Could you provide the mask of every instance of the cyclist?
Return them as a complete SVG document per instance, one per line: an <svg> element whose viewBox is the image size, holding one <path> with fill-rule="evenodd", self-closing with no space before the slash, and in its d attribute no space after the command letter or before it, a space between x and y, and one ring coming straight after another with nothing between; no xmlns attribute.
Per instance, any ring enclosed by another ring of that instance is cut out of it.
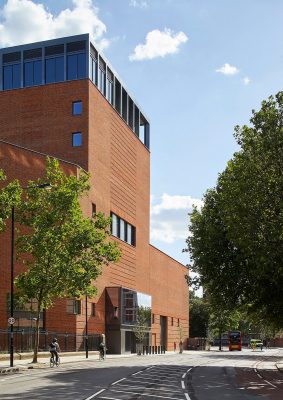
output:
<svg viewBox="0 0 283 400"><path fill-rule="evenodd" d="M52 341L49 346L50 348L51 357L54 359L54 355L55 357L56 364L58 364L59 357L58 353L60 352L60 347L58 343L57 338L53 338Z"/></svg>
<svg viewBox="0 0 283 400"><path fill-rule="evenodd" d="M105 344L104 342L101 342L99 346L99 351L100 359L104 360L105 356L106 349Z"/></svg>

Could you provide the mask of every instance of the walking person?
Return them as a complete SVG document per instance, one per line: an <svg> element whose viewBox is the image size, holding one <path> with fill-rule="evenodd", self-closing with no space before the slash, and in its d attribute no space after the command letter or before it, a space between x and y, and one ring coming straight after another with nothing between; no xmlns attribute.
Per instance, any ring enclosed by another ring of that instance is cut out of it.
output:
<svg viewBox="0 0 283 400"><path fill-rule="evenodd" d="M53 359L55 355L55 360L57 366L58 364L60 348L59 344L57 340L57 338L53 338L52 341L49 346L50 352Z"/></svg>

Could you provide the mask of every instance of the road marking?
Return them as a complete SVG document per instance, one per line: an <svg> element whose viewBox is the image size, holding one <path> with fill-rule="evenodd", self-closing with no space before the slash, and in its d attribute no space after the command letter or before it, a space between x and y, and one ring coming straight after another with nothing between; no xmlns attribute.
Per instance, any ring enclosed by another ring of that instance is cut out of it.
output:
<svg viewBox="0 0 283 400"><path fill-rule="evenodd" d="M185 389L185 385L183 379L181 382L182 389Z"/></svg>
<svg viewBox="0 0 283 400"><path fill-rule="evenodd" d="M123 391L115 390L111 389L111 391L112 391L120 393L128 393L137 395L141 396L152 397L156 397L160 398L165 399L180 400L180 398L171 397L161 396L148 394L144 394L135 392L127 391ZM87 398L86 400L88 400Z"/></svg>
<svg viewBox="0 0 283 400"><path fill-rule="evenodd" d="M99 395L101 393L105 391L107 389L103 389L97 392L91 396L85 399L86 400L90 400L95 397Z"/></svg>
<svg viewBox="0 0 283 400"><path fill-rule="evenodd" d="M126 379L127 378L123 378L119 380L114 382L115 383L110 384L112 385L115 385L120 382Z"/></svg>
<svg viewBox="0 0 283 400"><path fill-rule="evenodd" d="M143 372L143 370L137 372L132 374L132 376L134 376Z"/></svg>
<svg viewBox="0 0 283 400"><path fill-rule="evenodd" d="M274 388L278 388L277 386L268 381L263 378L263 376L261 376L257 369L258 368L254 368L254 372L256 372L256 375L260 378L265 382Z"/></svg>
<svg viewBox="0 0 283 400"><path fill-rule="evenodd" d="M185 372L182 376L182 379L184 379L186 375L186 374Z"/></svg>
<svg viewBox="0 0 283 400"><path fill-rule="evenodd" d="M177 388L179 387L176 385L175 385L160 383L150 383L150 382L147 384L152 385L159 386L163 386ZM126 381L130 382L134 382L135 383L139 382L140 383L144 383L143 380L135 380L137 379L133 380L129 379Z"/></svg>
<svg viewBox="0 0 283 400"><path fill-rule="evenodd" d="M119 385L120 388L125 388L125 389L129 388L134 389L143 389L144 391L151 390L156 390L160 391L176 393L176 389L165 389L152 387L148 388L150 387L145 388L144 386L128 385Z"/></svg>
<svg viewBox="0 0 283 400"><path fill-rule="evenodd" d="M187 400L191 400L188 394L189 393L185 393L186 398Z"/></svg>
<svg viewBox="0 0 283 400"><path fill-rule="evenodd" d="M264 382L265 382L272 386L272 387L276 388L278 387L274 385L270 382L264 379L263 378Z"/></svg>
<svg viewBox="0 0 283 400"><path fill-rule="evenodd" d="M193 368L189 368L187 371L187 373L191 371L192 369Z"/></svg>

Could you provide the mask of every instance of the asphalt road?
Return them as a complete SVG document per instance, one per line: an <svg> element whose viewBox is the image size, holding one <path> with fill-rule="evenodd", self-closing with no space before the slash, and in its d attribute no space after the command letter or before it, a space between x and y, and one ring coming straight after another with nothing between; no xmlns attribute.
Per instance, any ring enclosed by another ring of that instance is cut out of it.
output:
<svg viewBox="0 0 283 400"><path fill-rule="evenodd" d="M63 363L57 368L52 369L48 368L23 371L19 374L0 377L0 399L7 400L21 399L26 400L89 400L93 399L126 400L134 399L151 400L169 399L176 400L220 400L225 399L238 400L259 400L263 399L274 400L283 400L283 373L277 370L274 363L282 359L283 351L271 350L264 352L254 352L247 350L240 353L219 352L215 351L207 352L190 352L180 355L145 356L128 358L110 359L101 362L87 361L75 363Z"/></svg>

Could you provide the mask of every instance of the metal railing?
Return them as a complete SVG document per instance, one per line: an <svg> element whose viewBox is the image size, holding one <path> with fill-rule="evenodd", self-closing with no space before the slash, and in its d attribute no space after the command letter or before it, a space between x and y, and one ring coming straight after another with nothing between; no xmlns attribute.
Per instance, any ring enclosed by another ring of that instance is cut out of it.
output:
<svg viewBox="0 0 283 400"><path fill-rule="evenodd" d="M68 352L85 351L85 335L81 334L76 334L65 332L66 333L50 331L40 331L39 338L39 351L49 351L49 345L53 338L56 337L60 346L62 352ZM19 353L33 351L35 340L35 330L30 329L26 330L14 330L13 334L14 338L14 351ZM10 334L10 330L0 330L0 353L9 353ZM88 334L88 347L89 351L98 350L100 341L100 334Z"/></svg>

